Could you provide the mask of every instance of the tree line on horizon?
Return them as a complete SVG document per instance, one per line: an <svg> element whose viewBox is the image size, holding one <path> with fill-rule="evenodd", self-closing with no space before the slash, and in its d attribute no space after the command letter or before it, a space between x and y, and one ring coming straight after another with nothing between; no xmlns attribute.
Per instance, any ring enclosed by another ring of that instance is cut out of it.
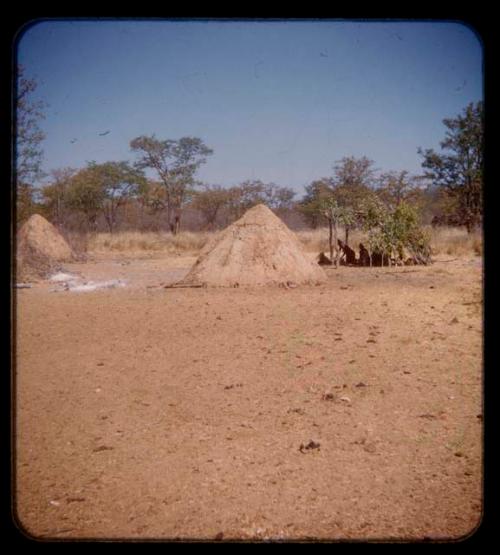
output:
<svg viewBox="0 0 500 555"><path fill-rule="evenodd" d="M311 227L341 225L348 243L350 229L366 226L369 221L380 231L384 218L405 211L410 219L441 225L465 226L470 233L482 222L482 208L484 125L483 102L471 103L457 117L442 120L446 130L440 153L430 149L418 149L422 161L423 175L413 176L406 171L377 171L374 162L366 157L344 157L334 163L331 175L306 184L303 197L295 200L296 192L288 187L253 179L230 187L200 182L197 177L198 170L214 152L200 138L160 139L154 135L135 137L129 143L135 161L88 162L84 168L56 168L45 177L42 172L44 134L40 127L45 103L31 99L38 83L24 75L24 70L19 68L16 101L16 222L21 225L33 212L41 213L60 228L90 232L106 230L112 233L118 229L167 230L177 234L189 214L188 228L217 229L237 219L251 206L262 202L282 216L294 214L298 222ZM42 177L50 178L47 185L39 186ZM383 241L378 231L373 243Z"/></svg>

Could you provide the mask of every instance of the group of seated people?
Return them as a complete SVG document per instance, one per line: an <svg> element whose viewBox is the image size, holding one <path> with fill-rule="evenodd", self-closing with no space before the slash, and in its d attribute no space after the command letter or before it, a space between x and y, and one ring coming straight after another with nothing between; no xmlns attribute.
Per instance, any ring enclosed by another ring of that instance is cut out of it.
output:
<svg viewBox="0 0 500 555"><path fill-rule="evenodd" d="M341 255L339 260L340 264L347 265L366 266L370 266L370 257L369 252L361 242L359 245L359 259L356 255L355 251L345 243L339 239L338 241L338 245ZM371 265L376 266L389 265L389 259L388 255L376 250L372 255ZM318 260L319 264L331 264L331 260L322 253L321 253Z"/></svg>

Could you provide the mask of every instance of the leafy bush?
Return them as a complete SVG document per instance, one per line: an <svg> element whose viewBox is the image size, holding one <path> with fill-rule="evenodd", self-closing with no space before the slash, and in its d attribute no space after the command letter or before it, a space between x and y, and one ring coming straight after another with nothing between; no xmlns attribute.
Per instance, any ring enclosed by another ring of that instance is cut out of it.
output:
<svg viewBox="0 0 500 555"><path fill-rule="evenodd" d="M363 228L367 235L367 245L370 253L377 252L387 256L389 261L393 260L397 263L404 261L406 250L415 261L420 264L428 264L431 260L430 235L420 227L416 208L407 203L402 201L392 210L376 199L370 199L363 204L360 213Z"/></svg>

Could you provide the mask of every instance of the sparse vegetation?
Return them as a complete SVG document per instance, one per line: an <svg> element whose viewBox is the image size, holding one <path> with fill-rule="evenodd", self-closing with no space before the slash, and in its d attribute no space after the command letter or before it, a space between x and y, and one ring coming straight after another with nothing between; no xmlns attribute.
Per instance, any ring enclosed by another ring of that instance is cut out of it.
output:
<svg viewBox="0 0 500 555"><path fill-rule="evenodd" d="M37 124L43 116L44 103L34 101L31 94L37 89L37 80L25 77L21 67L19 71L17 150L17 223L38 212L48 218L79 252L92 251L199 252L210 236L239 218L254 205L264 203L281 217L289 215L306 250L317 252L329 251L331 260L337 264L339 255L337 240L342 232L346 245L363 243L368 246L368 253L377 253L397 261L409 254L415 259L428 260L430 242L432 254L482 254L482 235L477 226L482 214L483 103L471 104L455 118L442 120L447 130L441 153L419 149L425 175L413 176L406 171L384 171L375 169L375 162L365 157L345 156L332 165L332 175L318 179L305 186L305 195L294 202L295 191L288 187L255 179L226 187L198 182L195 174L213 152L200 138L184 137L178 140L159 140L154 135L137 137L130 142L131 152L136 155L135 163L123 162L88 163L81 169L63 168L52 170L50 182L40 189L36 182L41 175L43 134ZM146 177L144 170L154 171L159 182ZM180 233L181 213L185 229ZM330 224L327 230L320 229L326 221ZM420 222L434 224L424 229ZM314 230L300 229L305 223ZM464 225L468 235L456 227ZM377 208L367 212L366 206Z"/></svg>
<svg viewBox="0 0 500 555"><path fill-rule="evenodd" d="M483 156L484 142L483 129L484 119L483 102L469 104L457 118L444 119L443 122L447 129L444 140L440 144L442 150L441 154L436 153L433 149L419 150L419 154L423 157L422 167L426 170L424 175L440 188L445 191L448 196L456 202L454 215L460 225L466 226L468 232L472 233L482 219Z"/></svg>
<svg viewBox="0 0 500 555"><path fill-rule="evenodd" d="M15 102L17 122L14 135L16 162L16 197L17 225L21 224L37 211L37 195L35 186L37 182L43 175L42 169L43 151L42 144L46 136L40 126L40 121L45 118L44 110L46 106L45 102L35 99L35 94L39 84L37 79L27 77L23 66L18 66L17 71L17 88Z"/></svg>
<svg viewBox="0 0 500 555"><path fill-rule="evenodd" d="M206 157L214 152L207 147L201 139L193 137L183 137L178 140L159 140L153 135L137 137L130 142L130 147L139 157L134 166L139 170L149 169L156 172L164 191L163 206L167 214L167 221L171 231L175 234L179 233L182 210L192 194L195 186L199 184L195 179L195 175L200 166L206 162ZM157 198L157 202L161 199Z"/></svg>
<svg viewBox="0 0 500 555"><path fill-rule="evenodd" d="M483 243L482 233L479 229L469 234L463 227L432 227L428 226L427 230L430 235L431 246L433 254L443 254L460 256L474 254L478 256L482 255Z"/></svg>
<svg viewBox="0 0 500 555"><path fill-rule="evenodd" d="M130 231L132 232L104 233L99 233L91 235L88 242L88 250L100 252L127 252L148 251L169 253L184 252L182 253L191 252L196 253L200 251L214 232L196 232L182 231L175 235L165 232L144 232Z"/></svg>
<svg viewBox="0 0 500 555"><path fill-rule="evenodd" d="M194 232L182 231L175 236L167 232L151 232L124 231L111 234L106 232L89 235L87 240L85 234L71 233L65 235L72 246L79 245L80 251L87 242L87 251L110 252L118 252L122 253L144 251L171 253L198 253L213 235L219 232L205 231ZM424 226L424 231L429 234L432 254L463 255L482 255L482 232L476 231L470 234L462 227L444 227L434 228L430 226ZM320 227L312 230L302 230L295 232L307 252L314 253L329 251L328 227ZM355 245L367 240L367 236L362 230L353 230L350 241ZM344 228L340 228L341 234Z"/></svg>
<svg viewBox="0 0 500 555"><path fill-rule="evenodd" d="M481 97L479 36L456 21L419 23L378 22L373 28L360 21L304 21L236 22L141 19L137 21L60 21L47 18L18 33L18 59L33 75L13 66L12 192L16 210L11 232L12 358L16 454L10 467L16 478L11 500L19 531L37 541L178 542L269 543L298 542L455 542L474 534L484 506L483 286L482 187L483 107Z"/></svg>
<svg viewBox="0 0 500 555"><path fill-rule="evenodd" d="M175 235L180 231L181 213L184 231L220 230L240 217L251 207L261 203L265 204L296 229L306 225L315 228L324 224L325 205L334 201L338 212L334 219L338 227L342 226L344 243L348 245L355 230L365 228L365 240L370 249L401 255L402 241L394 236L395 226L374 225L380 232L367 231L363 213L365 203L379 204L385 214L395 214L402 203L415 213L419 222L442 226L465 226L475 246L475 252L481 252L481 245L473 237L482 213L482 107L480 103L476 106L467 106L463 116L443 121L449 130L441 147L452 154L440 155L431 150L422 151L424 175L411 175L406 171L389 171L375 170L375 162L365 157L345 157L332 164L332 175L315 180L306 186L302 198L294 200L296 192L289 187L260 181L256 179L225 187L199 182L195 173L213 152L199 138L186 137L176 140L159 140L154 135L137 137L130 142L131 151L138 156L134 164L127 161L96 164L91 162L81 169L65 168L51 170L52 180L41 188L20 180L17 189L18 221L35 212L43 214L62 232L156 232L169 231ZM413 246L425 248L426 235L412 233ZM336 249L335 226L330 217L333 226L329 248L331 256ZM38 168L41 150L34 150L33 168ZM146 177L145 170L155 171L159 182ZM20 159L19 176L24 171ZM148 240L143 250L150 249ZM113 245L122 245L119 238Z"/></svg>

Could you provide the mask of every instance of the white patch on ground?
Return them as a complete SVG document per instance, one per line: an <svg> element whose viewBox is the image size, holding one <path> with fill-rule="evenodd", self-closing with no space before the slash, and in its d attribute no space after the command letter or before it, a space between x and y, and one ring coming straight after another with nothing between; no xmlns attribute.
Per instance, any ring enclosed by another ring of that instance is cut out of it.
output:
<svg viewBox="0 0 500 555"><path fill-rule="evenodd" d="M94 291L98 289L106 289L120 287L125 287L127 282L125 280L117 279L101 281L87 281L78 276L61 272L50 277L49 281L57 284L59 286L51 290L51 292L60 292L64 291L79 292L85 292Z"/></svg>
<svg viewBox="0 0 500 555"><path fill-rule="evenodd" d="M80 279L76 276L68 273L64 273L60 272L55 274L49 278L49 281L54 282L63 282L74 281Z"/></svg>
<svg viewBox="0 0 500 555"><path fill-rule="evenodd" d="M110 280L98 282L90 281L85 283L79 284L71 283L73 284L68 284L68 290L74 292L84 292L93 291L99 289L122 287L126 287L126 281L117 279L119 280Z"/></svg>

